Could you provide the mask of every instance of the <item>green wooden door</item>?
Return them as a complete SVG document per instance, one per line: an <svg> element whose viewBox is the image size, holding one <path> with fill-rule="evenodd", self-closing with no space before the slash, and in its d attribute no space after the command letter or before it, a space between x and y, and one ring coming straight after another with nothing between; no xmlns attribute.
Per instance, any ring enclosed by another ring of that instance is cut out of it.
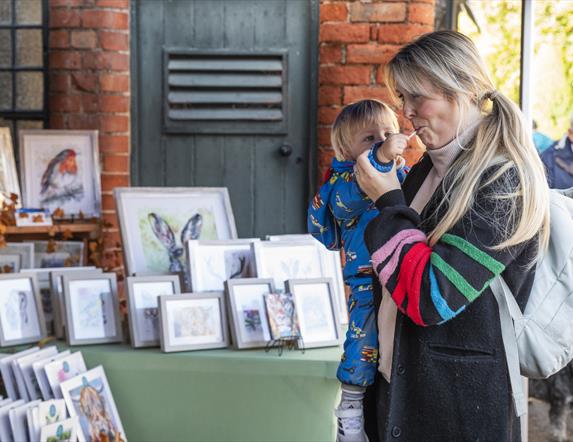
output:
<svg viewBox="0 0 573 442"><path fill-rule="evenodd" d="M260 237L267 234L296 233L306 231L306 206L314 170L313 157L316 99L316 61L318 2L313 0L138 0L132 2L132 184L136 186L201 186L228 187L240 237Z"/></svg>

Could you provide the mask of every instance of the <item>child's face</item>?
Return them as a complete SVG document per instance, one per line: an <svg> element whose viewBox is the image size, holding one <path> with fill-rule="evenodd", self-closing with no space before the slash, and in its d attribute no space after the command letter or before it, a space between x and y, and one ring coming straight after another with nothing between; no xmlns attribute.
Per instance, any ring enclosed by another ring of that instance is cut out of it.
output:
<svg viewBox="0 0 573 442"><path fill-rule="evenodd" d="M373 144L386 139L388 135L394 133L395 131L392 125L381 123L370 125L356 132L353 137L353 141L350 150L351 160L356 160L357 157L365 151L371 148Z"/></svg>

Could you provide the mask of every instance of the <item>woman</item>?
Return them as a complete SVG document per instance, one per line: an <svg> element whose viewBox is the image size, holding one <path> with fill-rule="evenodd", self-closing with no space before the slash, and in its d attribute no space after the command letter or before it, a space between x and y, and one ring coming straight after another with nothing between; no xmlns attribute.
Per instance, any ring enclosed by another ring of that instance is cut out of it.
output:
<svg viewBox="0 0 573 442"><path fill-rule="evenodd" d="M548 194L543 169L519 110L510 100L495 90L477 50L470 39L456 32L441 31L425 35L402 48L387 66L387 85L402 102L404 116L410 120L428 152L411 171L401 190L394 173L381 174L372 167L366 154L358 158L356 169L360 186L375 203L381 213L366 226L365 239L380 286L376 292L381 303L378 313L380 351L379 378L376 402L379 440L436 441L521 441L519 422L514 410L500 329L498 307L489 286L493 278L501 274L523 308L528 299L533 281L538 250L547 245L549 229Z"/></svg>

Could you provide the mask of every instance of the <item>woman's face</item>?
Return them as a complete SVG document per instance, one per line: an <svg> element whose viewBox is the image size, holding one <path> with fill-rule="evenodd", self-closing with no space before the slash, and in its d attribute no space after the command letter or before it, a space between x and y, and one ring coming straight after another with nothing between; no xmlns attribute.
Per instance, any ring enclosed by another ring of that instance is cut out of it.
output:
<svg viewBox="0 0 573 442"><path fill-rule="evenodd" d="M403 112L405 117L411 121L416 131L418 136L428 149L436 149L442 147L451 141L456 135L457 130L460 118L459 108L455 100L446 97L426 80L423 85L428 94L423 96L411 94L397 86L397 91L403 102Z"/></svg>

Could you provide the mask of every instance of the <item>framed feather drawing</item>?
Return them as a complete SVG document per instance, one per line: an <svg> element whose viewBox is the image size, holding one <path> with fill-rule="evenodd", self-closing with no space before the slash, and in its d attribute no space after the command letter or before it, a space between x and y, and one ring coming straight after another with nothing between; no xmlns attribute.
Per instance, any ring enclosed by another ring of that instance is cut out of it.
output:
<svg viewBox="0 0 573 442"><path fill-rule="evenodd" d="M40 130L21 130L20 135L20 162L23 206L48 209L52 213L58 208L63 210L66 217L77 216L81 214L87 217L99 217L101 210L101 198L98 135L98 131Z"/></svg>

